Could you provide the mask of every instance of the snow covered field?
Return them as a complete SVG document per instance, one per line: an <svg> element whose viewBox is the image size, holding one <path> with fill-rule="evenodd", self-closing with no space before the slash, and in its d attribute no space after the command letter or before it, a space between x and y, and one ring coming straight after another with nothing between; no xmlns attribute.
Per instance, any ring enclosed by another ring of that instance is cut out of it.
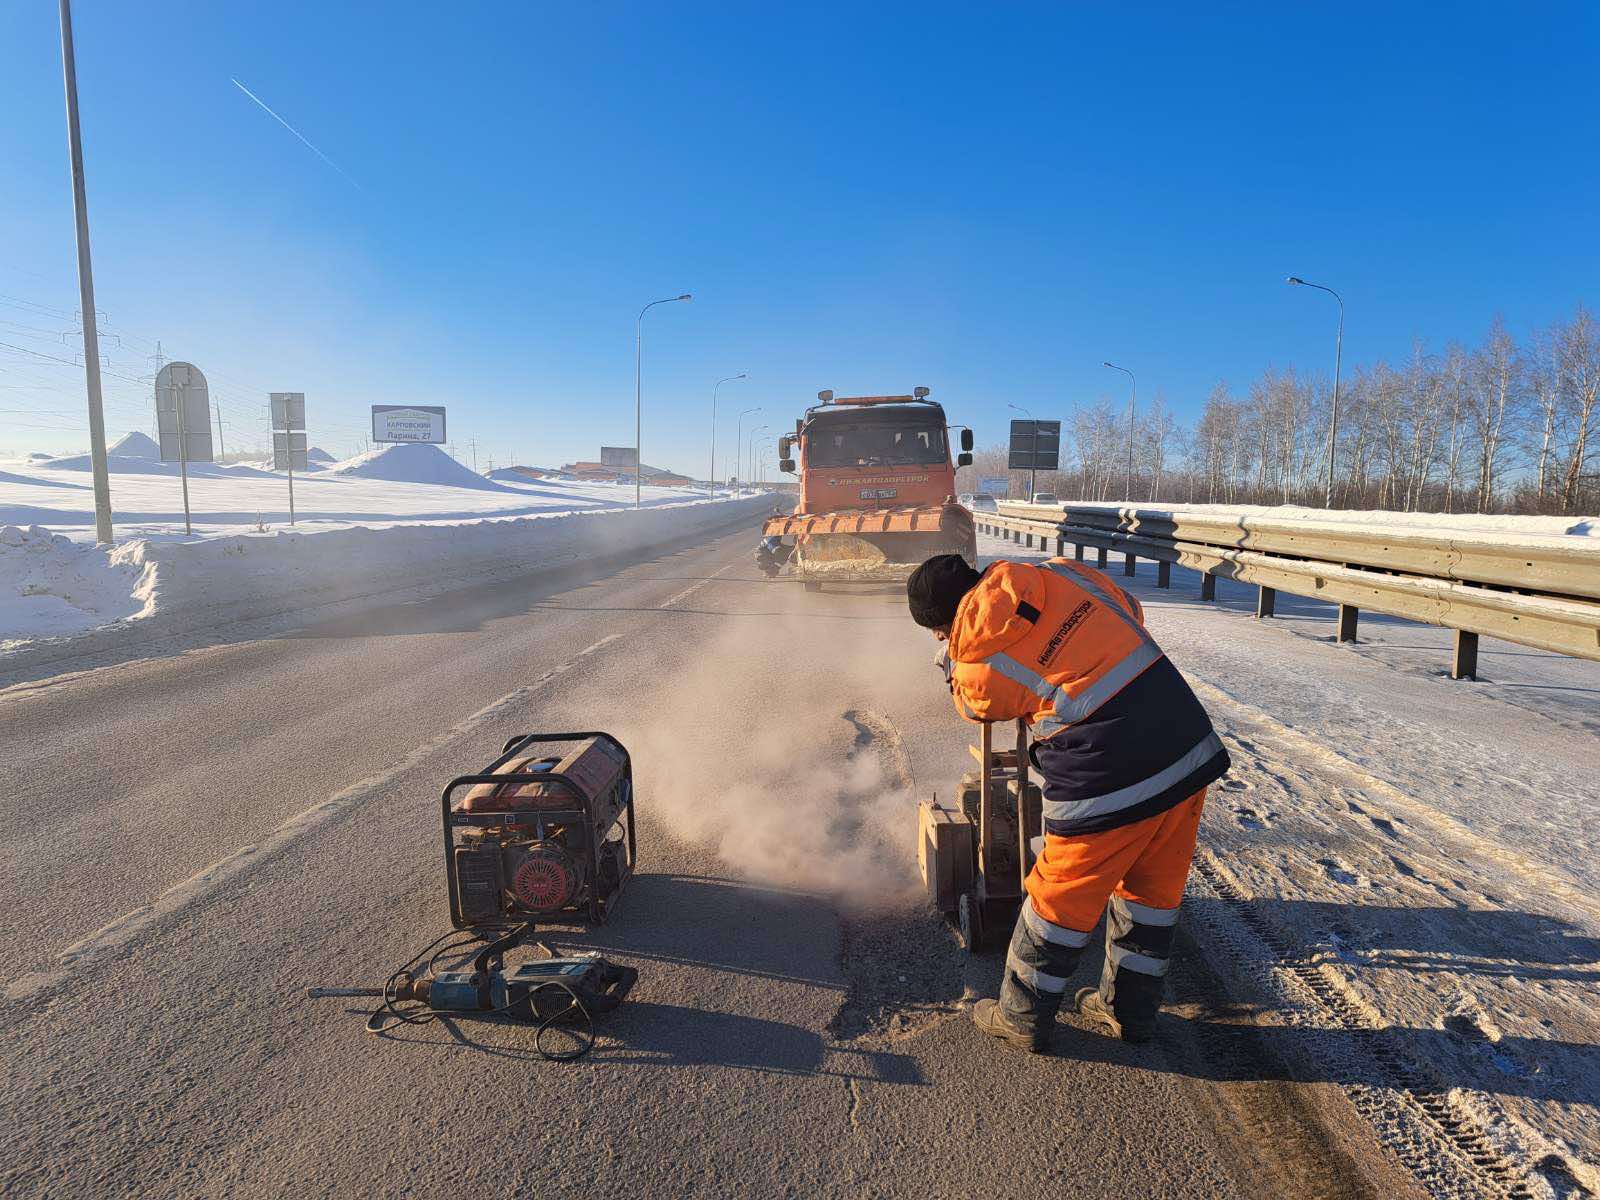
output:
<svg viewBox="0 0 1600 1200"><path fill-rule="evenodd" d="M1355 646L1334 642L1334 606L1281 594L1275 619L1254 619L1254 589L1219 578L1216 604L1199 601L1197 573L1174 568L1170 590L1156 589L1154 563L1141 562L1132 587L1144 605L1151 630L1195 686L1229 744L1234 770L1211 794L1188 910L1190 926L1275 1032L1268 1037L1304 1076L1339 1083L1397 1146L1412 1145L1442 1194L1473 1194L1473 1154L1504 1162L1538 1194L1566 1197L1600 1192L1600 859L1600 664L1483 640L1478 683L1447 678L1449 631L1364 613ZM1040 557L1012 543L983 537L979 550L998 557ZM1113 553L1109 569L1120 583L1121 559Z"/></svg>
<svg viewBox="0 0 1600 1200"><path fill-rule="evenodd" d="M485 479L431 445L390 445L295 477L296 524L288 525L288 477L248 465L192 465L188 484L195 534L185 536L179 468L160 462L148 437L130 433L109 453L116 545L97 547L88 457L0 461L0 665L39 648L39 642L102 631L101 637L171 632L419 586L463 584L672 540L771 505L765 495L718 496L677 488L646 487L637 510L632 486L530 479L505 470Z"/></svg>
<svg viewBox="0 0 1600 1200"><path fill-rule="evenodd" d="M635 489L630 485L528 479L500 469L492 480L478 475L432 445L395 444L294 476L296 529L301 532L354 527L380 528L399 523L438 522L633 507ZM39 525L78 540L94 540L94 513L89 458L84 455L52 460L0 460L0 525ZM184 537L182 483L178 465L160 462L150 438L135 432L114 443L108 456L117 539ZM191 464L188 485L195 534L208 536L288 526L288 476L248 465ZM642 489L644 505L675 504L706 496L703 491L648 486Z"/></svg>

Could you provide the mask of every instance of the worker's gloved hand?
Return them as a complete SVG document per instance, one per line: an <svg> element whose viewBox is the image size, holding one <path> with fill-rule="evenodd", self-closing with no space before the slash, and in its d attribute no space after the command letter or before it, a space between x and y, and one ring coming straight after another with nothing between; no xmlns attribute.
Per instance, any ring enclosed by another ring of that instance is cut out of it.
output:
<svg viewBox="0 0 1600 1200"><path fill-rule="evenodd" d="M942 673L947 683L951 685L953 669L949 654L948 647L943 646L934 661L935 665Z"/></svg>

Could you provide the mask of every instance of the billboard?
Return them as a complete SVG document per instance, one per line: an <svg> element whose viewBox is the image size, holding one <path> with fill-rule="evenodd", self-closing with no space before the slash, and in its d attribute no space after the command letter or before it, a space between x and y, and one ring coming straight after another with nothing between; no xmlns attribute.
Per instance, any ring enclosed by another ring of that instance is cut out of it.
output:
<svg viewBox="0 0 1600 1200"><path fill-rule="evenodd" d="M977 489L978 494L1000 497L1008 496L1010 489L1008 476L999 476L995 477L980 477Z"/></svg>
<svg viewBox="0 0 1600 1200"><path fill-rule="evenodd" d="M279 471L294 470L304 472L308 470L307 461L307 435L303 432L273 431L273 470Z"/></svg>
<svg viewBox="0 0 1600 1200"><path fill-rule="evenodd" d="M603 466L619 469L633 469L638 463L638 452L636 447L625 447L603 446L600 449L600 461Z"/></svg>
<svg viewBox="0 0 1600 1200"><path fill-rule="evenodd" d="M1054 471L1059 469L1060 420L1023 420L1019 419L1010 421L1010 433L1008 469Z"/></svg>
<svg viewBox="0 0 1600 1200"><path fill-rule="evenodd" d="M446 409L442 406L402 405L371 405L372 439L375 443L392 442L408 442L442 444L446 441Z"/></svg>
<svg viewBox="0 0 1600 1200"><path fill-rule="evenodd" d="M164 365L158 373L155 388L161 461L209 462L214 460L212 441L210 405L207 381L199 369L186 362L172 362Z"/></svg>

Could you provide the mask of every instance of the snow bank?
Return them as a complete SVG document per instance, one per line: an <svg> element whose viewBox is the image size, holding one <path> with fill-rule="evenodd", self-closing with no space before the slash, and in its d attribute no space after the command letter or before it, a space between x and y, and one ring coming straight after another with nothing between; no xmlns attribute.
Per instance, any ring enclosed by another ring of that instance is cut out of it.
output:
<svg viewBox="0 0 1600 1200"><path fill-rule="evenodd" d="M399 482L443 485L484 490L500 490L498 486L457 462L434 445L417 443L400 443L381 446L326 468L330 475L343 476Z"/></svg>
<svg viewBox="0 0 1600 1200"><path fill-rule="evenodd" d="M119 551L81 544L36 525L25 529L9 525L0 528L0 652L16 645L21 638L65 636L134 616L143 607L134 595L142 570Z"/></svg>
<svg viewBox="0 0 1600 1200"><path fill-rule="evenodd" d="M184 541L135 539L107 552L37 528L25 532L9 526L0 544L0 671L46 661L85 649L109 648L128 639L167 635L409 589L446 589L651 548L770 513L771 497L762 497L457 523L216 537ZM94 631L95 646L33 642Z"/></svg>

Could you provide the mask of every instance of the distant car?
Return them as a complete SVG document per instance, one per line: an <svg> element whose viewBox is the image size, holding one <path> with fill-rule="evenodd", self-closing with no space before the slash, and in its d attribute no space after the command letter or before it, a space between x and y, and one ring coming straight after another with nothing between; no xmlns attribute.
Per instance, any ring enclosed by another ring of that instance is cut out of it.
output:
<svg viewBox="0 0 1600 1200"><path fill-rule="evenodd" d="M964 494L958 497L958 502L973 512L998 512L998 507L995 499L992 495L981 494Z"/></svg>
<svg viewBox="0 0 1600 1200"><path fill-rule="evenodd" d="M1051 492L1037 492L1032 495L1032 503L1054 505L1060 503L1055 493Z"/></svg>

